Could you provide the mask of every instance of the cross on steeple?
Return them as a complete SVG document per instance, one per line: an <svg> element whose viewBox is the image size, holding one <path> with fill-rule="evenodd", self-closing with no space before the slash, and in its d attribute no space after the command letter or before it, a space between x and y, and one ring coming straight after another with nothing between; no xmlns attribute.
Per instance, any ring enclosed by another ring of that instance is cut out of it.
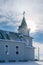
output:
<svg viewBox="0 0 43 65"><path fill-rule="evenodd" d="M25 17L25 10L23 13L23 17Z"/></svg>

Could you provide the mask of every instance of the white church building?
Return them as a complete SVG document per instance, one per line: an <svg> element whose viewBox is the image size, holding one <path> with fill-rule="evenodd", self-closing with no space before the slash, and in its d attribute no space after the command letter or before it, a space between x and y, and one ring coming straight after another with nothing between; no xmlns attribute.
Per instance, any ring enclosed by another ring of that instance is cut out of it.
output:
<svg viewBox="0 0 43 65"><path fill-rule="evenodd" d="M8 31L0 30L0 62L9 61L9 62L14 61L23 61L30 60L34 60L34 48L32 44L32 40L33 38L29 35L29 31L25 20L25 16L23 16L22 22L18 29L18 33Z"/></svg>

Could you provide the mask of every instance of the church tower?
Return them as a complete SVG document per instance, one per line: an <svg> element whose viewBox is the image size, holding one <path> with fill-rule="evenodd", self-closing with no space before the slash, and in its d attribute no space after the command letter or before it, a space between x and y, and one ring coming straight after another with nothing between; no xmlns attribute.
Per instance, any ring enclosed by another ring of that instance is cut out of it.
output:
<svg viewBox="0 0 43 65"><path fill-rule="evenodd" d="M28 35L29 33L29 31L26 23L25 16L25 10L23 13L23 17L21 25L20 25L18 30L19 32L20 33L24 35Z"/></svg>

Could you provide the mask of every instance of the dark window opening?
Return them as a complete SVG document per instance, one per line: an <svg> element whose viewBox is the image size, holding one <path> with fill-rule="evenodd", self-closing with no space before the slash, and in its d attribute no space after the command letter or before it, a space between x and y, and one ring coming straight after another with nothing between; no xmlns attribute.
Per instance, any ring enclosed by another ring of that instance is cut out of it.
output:
<svg viewBox="0 0 43 65"><path fill-rule="evenodd" d="M18 50L16 53L17 54L19 54Z"/></svg>
<svg viewBox="0 0 43 65"><path fill-rule="evenodd" d="M16 46L16 50L18 51L18 46Z"/></svg>
<svg viewBox="0 0 43 65"><path fill-rule="evenodd" d="M15 47L18 48L18 46Z"/></svg>
<svg viewBox="0 0 43 65"><path fill-rule="evenodd" d="M8 47L8 45L4 46L7 47Z"/></svg>
<svg viewBox="0 0 43 65"><path fill-rule="evenodd" d="M8 54L8 45L5 45L5 53Z"/></svg>

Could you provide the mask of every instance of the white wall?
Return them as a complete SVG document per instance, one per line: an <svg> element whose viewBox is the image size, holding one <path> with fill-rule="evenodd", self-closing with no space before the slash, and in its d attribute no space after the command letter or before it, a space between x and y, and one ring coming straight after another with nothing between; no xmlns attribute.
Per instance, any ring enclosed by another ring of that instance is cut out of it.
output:
<svg viewBox="0 0 43 65"><path fill-rule="evenodd" d="M24 58L24 45L26 44L19 42L9 41L5 41L1 40L0 43L0 60L7 60L5 59L14 60L23 60ZM5 45L8 45L8 50L9 54L7 56L5 53ZM18 48L19 50L18 49L19 54L17 56L16 51L16 46L20 47Z"/></svg>
<svg viewBox="0 0 43 65"><path fill-rule="evenodd" d="M0 60L25 60L34 59L34 50L32 46L32 48L28 47L30 48L27 48L25 43L21 42L16 42L18 41L14 42L16 41L9 41L5 40L7 41L4 40L0 40ZM5 52L5 45L8 45L8 56ZM20 47L18 49L19 54L17 56L16 51L16 46Z"/></svg>
<svg viewBox="0 0 43 65"><path fill-rule="evenodd" d="M32 47L33 48L29 47L26 47L25 50L25 59L32 60L34 60L34 48Z"/></svg>

